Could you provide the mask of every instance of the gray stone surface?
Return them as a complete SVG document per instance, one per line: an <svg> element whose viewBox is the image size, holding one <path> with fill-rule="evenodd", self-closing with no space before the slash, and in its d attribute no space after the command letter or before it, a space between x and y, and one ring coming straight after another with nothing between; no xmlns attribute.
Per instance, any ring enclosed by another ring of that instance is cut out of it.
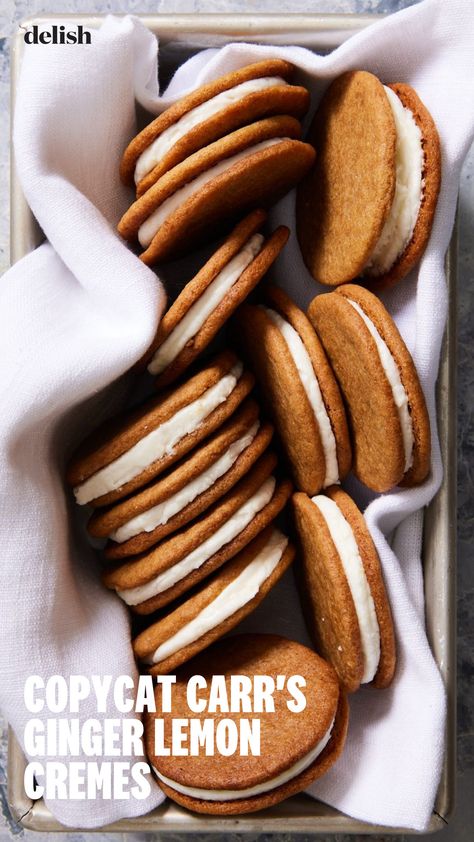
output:
<svg viewBox="0 0 474 842"><path fill-rule="evenodd" d="M474 658L473 622L474 608L473 524L473 464L474 438L472 425L474 368L473 358L474 338L473 306L474 302L474 153L472 149L465 165L461 182L459 213L459 250L458 317L459 321L458 364L459 391L458 408L458 464L459 468L458 561L458 786L457 809L449 824L437 837L443 842L467 842L473 838L474 817ZM151 0L43 0L0 0L0 188L2 196L0 204L0 274L8 267L9 251L8 171L9 167L9 40L20 20L35 13L48 12L74 13L179 12L352 12L365 13L392 12L413 4L416 0L286 0ZM49 835L24 831L11 820L6 803L6 730L0 721L0 842L6 842L13 836L29 837L37 842ZM94 834L94 842L117 839L117 835ZM86 835L69 833L67 837L68 842L83 842ZM140 841L144 834L128 834L126 842ZM177 835L163 834L159 837L171 842L177 839ZM270 838L290 842L291 836L282 834ZM364 837L329 837L340 842ZM314 836L294 836L295 841L305 842ZM217 837L196 835L192 838L212 841ZM390 836L366 837L382 842ZM241 838L233 834L225 837L226 842ZM410 840L418 837L407 835L399 839ZM258 839L262 842L270 837L261 834ZM244 838L253 841L258 837L251 835Z"/></svg>

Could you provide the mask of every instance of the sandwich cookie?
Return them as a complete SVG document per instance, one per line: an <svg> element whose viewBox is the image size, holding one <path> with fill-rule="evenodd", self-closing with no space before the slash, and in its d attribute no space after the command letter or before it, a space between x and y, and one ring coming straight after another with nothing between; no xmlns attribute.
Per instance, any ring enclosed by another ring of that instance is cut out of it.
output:
<svg viewBox="0 0 474 842"><path fill-rule="evenodd" d="M430 424L424 396L413 360L394 322L382 303L374 294L356 285L345 285L332 293L318 296L309 305L308 315L318 333L340 386L345 401L353 445L353 471L359 480L374 491L385 492L396 485L413 486L425 481L429 471L431 447Z"/></svg>
<svg viewBox="0 0 474 842"><path fill-rule="evenodd" d="M421 258L429 239L440 185L441 159L439 138L432 118L414 90L406 84L383 85L374 75L364 71L350 71L337 78L328 89L314 118L309 137L318 153L314 170L300 187L297 200L297 233L303 257L309 271L316 280L329 285L342 284L362 275L367 285L382 288L393 284L405 277Z"/></svg>
<svg viewBox="0 0 474 842"><path fill-rule="evenodd" d="M277 460L273 453L268 452L263 454L247 475L202 516L149 551L104 574L103 581L107 587L116 591L122 600L140 614L148 614L168 604L195 585L239 552L273 520L284 507L291 493L291 484L287 481L278 481L272 474Z"/></svg>
<svg viewBox="0 0 474 842"><path fill-rule="evenodd" d="M268 286L265 291L265 305L243 305L236 316L237 333L245 354L254 369L265 396L286 452L297 488L312 494L343 479L349 471L351 463L351 449L344 407L339 389L322 347L311 324L305 315L280 288Z"/></svg>
<svg viewBox="0 0 474 842"><path fill-rule="evenodd" d="M307 647L276 635L247 634L221 640L178 670L173 688L173 713L162 713L161 685L156 687L155 694L157 712L145 715L145 743L149 761L165 794L174 801L194 812L221 815L248 813L270 807L303 790L329 770L343 750L348 726L348 704L333 668ZM260 753L237 751L229 755L215 751L207 753L203 745L197 753L179 757L171 753L173 717L201 719L201 730L209 719L217 729L223 719L229 733L241 733L246 719L257 715L260 722ZM224 676L227 699L231 700L236 677L253 688L255 676L265 675L273 679L275 687L281 687L281 676L301 675L305 681L304 694L306 702L304 709L294 710L294 698L287 687L273 693L274 709L252 714L229 701L230 712L214 711L210 697L213 675ZM198 696L205 701L203 713L195 713L188 707L187 686L192 675L203 675L204 681ZM163 717L165 746L171 751L169 757L155 751L155 719Z"/></svg>
<svg viewBox="0 0 474 842"><path fill-rule="evenodd" d="M285 114L301 118L309 107L309 93L304 87L289 84L294 69L290 63L277 59L260 61L246 66L199 87L167 109L140 132L131 142L124 153L120 169L121 178L125 184L137 186L137 196L146 191L159 177L193 153L237 128L267 116Z"/></svg>
<svg viewBox="0 0 474 842"><path fill-rule="evenodd" d="M105 549L105 558L116 559L140 553L185 525L204 511L235 485L248 471L268 446L273 432L271 425L260 422L258 405L250 399L211 437L193 451L168 473L136 494L109 508L96 510L89 521L88 530L94 537L110 539Z"/></svg>
<svg viewBox="0 0 474 842"><path fill-rule="evenodd" d="M364 518L351 498L340 489L334 487L323 494L312 497L297 492L292 498L297 530L302 552L302 599L307 614L308 624L318 650L334 667L344 688L349 692L357 690L361 683L371 683L376 687L385 688L392 682L396 661L394 631L389 603L384 584L379 559Z"/></svg>
<svg viewBox="0 0 474 842"><path fill-rule="evenodd" d="M294 557L295 552L287 537L270 525L242 551L216 573L192 596L183 602L172 612L142 632L133 642L134 653L138 660L147 666L150 674L165 674L170 673L232 629L258 606L287 569Z"/></svg>
<svg viewBox="0 0 474 842"><path fill-rule="evenodd" d="M261 120L237 130L199 150L168 171L135 201L119 222L118 231L126 239L132 242L138 241L143 250L140 258L148 265L186 254L206 237L214 237L217 231L246 211L259 207L269 207L292 188L309 170L316 154L312 146L300 140L301 130L299 122L293 117L277 116Z"/></svg>
<svg viewBox="0 0 474 842"><path fill-rule="evenodd" d="M71 462L67 472L67 482L73 486L76 500L80 505L88 504L93 506L108 505L149 482L192 449L228 419L254 386L253 376L243 370L242 364L232 352L225 351L177 389L151 401L113 422L107 422L85 442Z"/></svg>
<svg viewBox="0 0 474 842"><path fill-rule="evenodd" d="M288 239L289 230L282 225L266 239L259 231L267 216L264 211L256 210L239 223L222 245L192 280L187 284L161 320L155 340L146 356L149 360L148 371L157 377L156 386L165 386L180 376L206 347L236 308L241 303L269 269Z"/></svg>

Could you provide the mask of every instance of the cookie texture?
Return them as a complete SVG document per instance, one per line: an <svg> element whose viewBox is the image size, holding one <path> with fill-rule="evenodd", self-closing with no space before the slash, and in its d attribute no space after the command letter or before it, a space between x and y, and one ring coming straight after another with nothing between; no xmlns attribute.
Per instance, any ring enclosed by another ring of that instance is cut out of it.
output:
<svg viewBox="0 0 474 842"><path fill-rule="evenodd" d="M147 660L160 645L168 640L216 599L228 585L234 581L264 548L272 535L273 529L270 525L236 556L211 577L207 581L200 589L170 613L143 631L133 642L134 653L139 660ZM148 665L147 670L153 675L170 673L213 643L235 627L258 606L287 569L294 558L295 551L292 545L288 544L275 568L265 580L255 595L243 606L229 617L192 643L156 664Z"/></svg>
<svg viewBox="0 0 474 842"><path fill-rule="evenodd" d="M404 278L420 260L426 248L430 235L439 193L441 178L441 150L439 136L434 122L429 112L411 86L403 83L396 83L388 86L396 93L404 106L410 110L421 131L424 160L423 175L423 191L422 200L416 224L411 239L402 253L388 272L376 277L364 276L364 283L374 290L380 290L392 286Z"/></svg>
<svg viewBox="0 0 474 842"><path fill-rule="evenodd" d="M426 404L413 361L390 315L376 296L356 285L345 285L334 293L317 296L309 305L308 314L319 335L334 371L344 397L353 445L353 471L360 481L375 491L383 492L401 483L412 485L420 483L426 478L430 464L430 427ZM414 437L413 466L405 474L405 456L401 424L391 388L381 363L375 341L366 325L347 299L354 300L371 320L387 345L398 367L402 383L407 394Z"/></svg>
<svg viewBox="0 0 474 842"><path fill-rule="evenodd" d="M221 112L189 132L174 145L163 161L136 186L141 193L165 171L202 146L206 145L229 131L255 119L275 113L280 114L285 113L300 116L307 108L309 96L306 90L297 87L279 86L277 94L270 98L270 102L265 104L261 95L252 95L234 104L234 108L227 108L225 114ZM185 114L221 93L250 80L264 77L277 76L289 81L294 68L290 63L277 59L273 59L250 64L199 87L180 99L147 125L138 135L134 137L124 152L120 168L120 175L123 183L134 186L134 174L136 163L141 154L167 129L178 122ZM291 90L292 95L288 97L287 90ZM280 110L271 112L275 106ZM279 109L284 103L287 108ZM294 113L292 107L297 108Z"/></svg>
<svg viewBox="0 0 474 842"><path fill-rule="evenodd" d="M325 484L326 466L319 426L286 340L279 329L262 307L251 305L242 305L236 316L235 333L244 356L252 366L285 449L296 486L310 494L316 493ZM351 452L345 413L338 387L331 372L323 351L311 325L304 315L282 291L275 288L267 288L264 302L281 314L296 330L308 351L316 376L320 378L320 386L336 440L338 462L341 477L347 473L350 466Z"/></svg>
<svg viewBox="0 0 474 842"><path fill-rule="evenodd" d="M103 581L108 588L122 591L146 584L183 559L233 517L238 510L264 483L276 466L276 456L268 451L258 461L247 475L202 516L146 553L138 556L115 569L104 572ZM148 614L168 604L194 586L240 551L276 517L288 501L292 488L288 481L281 481L276 483L272 498L238 534L224 545L199 567L162 592L133 607L135 613Z"/></svg>
<svg viewBox="0 0 474 842"><path fill-rule="evenodd" d="M205 349L235 310L264 276L286 243L289 235L289 229L280 225L263 243L259 252L243 271L197 332L176 356L156 378L156 385L160 388L166 386L177 379L196 359ZM185 287L161 321L156 337L145 359L150 360L163 343L171 334L217 276L258 230L267 215L261 210L256 210L241 222L201 270Z"/></svg>
<svg viewBox="0 0 474 842"><path fill-rule="evenodd" d="M346 692L354 692L360 685L364 671L364 656L358 619L353 599L341 559L332 538L324 516L316 505L304 494L296 493L292 499L295 522L301 550L300 590L304 605L307 622L318 652L333 665ZM383 579L379 558L363 516L349 495L334 486L325 492L337 505L353 532L374 603L380 637L380 657L377 672L371 684L380 688L388 686L392 681L396 662L395 639L390 606Z"/></svg>
<svg viewBox="0 0 474 842"><path fill-rule="evenodd" d="M200 371L174 391L170 391L148 401L137 409L125 413L103 424L82 444L69 464L66 475L67 484L78 486L98 471L118 458L154 429L170 419L180 410L200 397L230 371L239 361L233 352L225 351L218 355ZM196 429L179 440L172 450L145 468L135 477L118 488L102 495L88 504L95 507L112 503L149 482L181 458L228 419L253 388L254 380L251 374L244 371L226 400L214 409Z"/></svg>
<svg viewBox="0 0 474 842"><path fill-rule="evenodd" d="M396 128L390 106L382 84L374 75L365 71L349 71L334 80L325 94L313 120L308 139L318 151L314 167L298 188L296 211L297 234L304 262L315 280L332 286L348 282L361 273L378 240L392 204L395 187Z"/></svg>
<svg viewBox="0 0 474 842"><path fill-rule="evenodd" d="M96 537L108 537L115 531L133 518L166 501L213 465L237 439L245 435L258 418L258 408L253 401L245 406L200 447L196 448L188 458L184 458L175 469L137 494L105 511L99 510L92 517L88 525L89 532ZM106 560L120 559L143 552L166 537L184 526L205 511L225 494L247 473L269 445L273 432L271 425L262 422L253 440L242 452L230 468L209 487L167 521L149 532L141 532L119 544L111 539L104 550Z"/></svg>
<svg viewBox="0 0 474 842"><path fill-rule="evenodd" d="M179 758L173 757L155 757L153 749L153 714L147 717L145 723L147 753L153 766L168 778L182 785L211 790L241 790L269 782L291 767L313 749L327 732L335 716L330 739L324 750L309 767L286 783L261 794L229 801L204 800L180 793L167 784L163 784L164 791L171 798L194 812L221 815L230 815L256 811L280 802L291 795L302 790L327 771L341 753L347 732L348 710L345 694L341 692L333 669L313 652L300 644L274 635L241 635L220 641L178 671L175 689L176 710L172 714L188 717L185 690L189 676L199 673L209 680L213 673L224 674L229 687L231 674L246 675L252 679L257 673L271 676L301 674L306 680L306 709L298 714L290 713L287 706L288 697L285 692L275 694L275 713L259 713L261 724L261 756L220 755ZM166 716L165 741L170 739L170 721ZM236 722L249 714L231 714ZM161 704L157 687L157 704Z"/></svg>
<svg viewBox="0 0 474 842"><path fill-rule="evenodd" d="M291 117L278 116L264 119L231 133L190 156L164 175L132 205L122 218L118 227L119 233L126 239L134 241L142 224L171 196L217 164L266 140L278 139L277 143L248 155L209 181L198 191L192 194L168 215L140 257L147 265L184 254L206 237L214 236L243 213L258 207L268 207L298 182L309 169L315 157L313 147L299 140L301 131L299 122Z"/></svg>

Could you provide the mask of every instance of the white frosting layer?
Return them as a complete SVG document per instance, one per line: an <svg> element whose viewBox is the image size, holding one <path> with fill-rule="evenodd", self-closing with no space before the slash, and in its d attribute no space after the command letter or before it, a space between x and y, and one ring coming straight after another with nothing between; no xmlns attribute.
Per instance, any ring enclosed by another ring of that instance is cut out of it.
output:
<svg viewBox="0 0 474 842"><path fill-rule="evenodd" d="M221 111L252 93L263 91L276 86L286 85L288 83L281 77L262 77L249 80L220 93L186 113L176 122L159 135L150 146L146 148L137 161L135 169L135 183L137 184L150 172L181 138L198 125L206 121Z"/></svg>
<svg viewBox="0 0 474 842"><path fill-rule="evenodd" d="M158 778L172 788L181 793L201 800L214 801L229 801L252 797L272 790L295 778L309 767L324 750L330 739L334 723L334 718L330 727L319 743L309 752L301 758L297 762L277 776L254 786L239 790L209 790L201 788L185 786L176 782L162 774L153 766L153 770Z"/></svg>
<svg viewBox="0 0 474 842"><path fill-rule="evenodd" d="M407 472L413 463L414 434L407 393L402 383L399 370L395 360L385 342L370 319L358 304L350 299L346 299L357 311L365 323L376 343L379 358L392 391L393 398L396 405L402 432L405 459L404 472Z"/></svg>
<svg viewBox="0 0 474 842"><path fill-rule="evenodd" d="M121 456L94 474L74 489L76 500L81 505L87 503L121 487L133 479L154 462L171 453L182 438L198 429L210 413L226 400L235 387L242 373L243 367L239 361L232 369L213 386L207 390L197 399L176 412L173 416L146 435Z"/></svg>
<svg viewBox="0 0 474 842"><path fill-rule="evenodd" d="M396 94L389 87L384 87L393 113L397 137L396 144L396 180L394 197L391 209L374 250L364 269L368 274L379 275L388 271L403 252L411 239L419 213L423 190L423 176L424 157L421 131L411 111L404 106Z"/></svg>
<svg viewBox="0 0 474 842"><path fill-rule="evenodd" d="M323 495L318 495L312 498L312 502L318 507L326 522L332 539L342 563L352 597L359 625L364 661L364 672L360 683L367 683L372 681L377 671L380 658L380 633L373 599L355 537L351 527L334 501Z"/></svg>
<svg viewBox="0 0 474 842"><path fill-rule="evenodd" d="M149 664L157 664L199 639L233 615L254 598L267 578L271 575L279 562L288 543L288 538L275 528L267 543L257 555L230 584L225 587L214 600L203 609L189 622L182 627L170 638L158 647L152 655L144 660Z"/></svg>
<svg viewBox="0 0 474 842"><path fill-rule="evenodd" d="M256 515L260 511L268 504L273 496L276 482L272 475L262 485L229 519L206 540L180 561L150 581L143 585L117 592L120 597L129 605L137 605L168 589L195 570L201 567L204 563L245 529Z"/></svg>
<svg viewBox="0 0 474 842"><path fill-rule="evenodd" d="M139 242L143 248L147 248L150 244L159 229L174 212L192 196L202 190L207 183L216 178L242 160L284 140L286 138L272 138L251 146L232 156L222 160L177 190L160 205L140 227L138 233Z"/></svg>
<svg viewBox="0 0 474 842"><path fill-rule="evenodd" d="M278 313L272 309L263 307L267 314L282 333L297 369L303 386L315 416L320 433L325 460L326 474L325 472L324 488L339 482L339 475L336 442L330 419L323 400L320 387L309 356L303 343L297 331Z"/></svg>
<svg viewBox="0 0 474 842"><path fill-rule="evenodd" d="M155 353L148 366L148 371L153 375L158 375L178 356L189 340L195 336L208 318L224 298L227 293L259 252L265 238L260 234L254 234L245 245L224 267L190 308Z"/></svg>
<svg viewBox="0 0 474 842"><path fill-rule="evenodd" d="M121 543L143 532L151 532L159 526L165 524L175 515L181 511L200 495L213 486L216 481L230 470L240 455L253 441L259 428L258 420L243 436L231 444L223 455L193 480L167 499L133 518L111 533L110 538L117 543Z"/></svg>

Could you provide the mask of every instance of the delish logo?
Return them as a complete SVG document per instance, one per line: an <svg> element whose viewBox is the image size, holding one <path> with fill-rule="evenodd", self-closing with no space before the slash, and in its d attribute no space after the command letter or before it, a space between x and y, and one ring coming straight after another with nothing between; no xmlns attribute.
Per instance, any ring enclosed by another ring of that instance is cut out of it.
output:
<svg viewBox="0 0 474 842"><path fill-rule="evenodd" d="M27 45L50 44L60 45L71 44L91 44L91 32L87 30L81 25L77 25L68 30L64 25L54 25L48 26L35 24L30 27L20 27L24 32L24 40Z"/></svg>

